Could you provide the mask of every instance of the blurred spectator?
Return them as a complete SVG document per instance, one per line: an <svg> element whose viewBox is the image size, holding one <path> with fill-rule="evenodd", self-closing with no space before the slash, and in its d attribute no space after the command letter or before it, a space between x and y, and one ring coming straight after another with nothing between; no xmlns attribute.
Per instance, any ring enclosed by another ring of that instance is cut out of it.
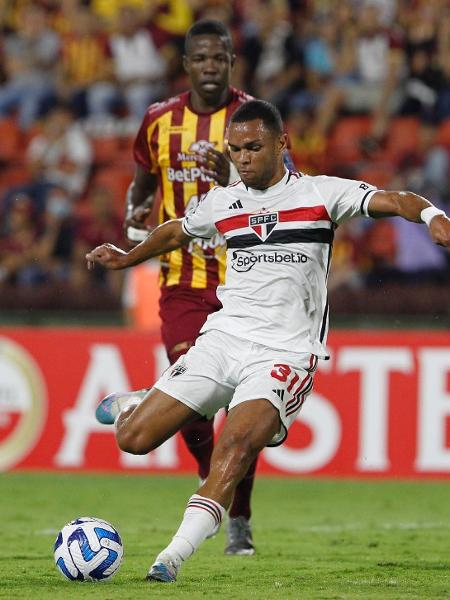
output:
<svg viewBox="0 0 450 600"><path fill-rule="evenodd" d="M179 93L186 89L184 83L186 81L182 58L184 51L184 35L195 20L195 16L206 4L205 0L160 0L147 4L146 25L151 33L153 41L165 58L167 67L167 73L172 84L170 94Z"/></svg>
<svg viewBox="0 0 450 600"><path fill-rule="evenodd" d="M54 281L62 281L67 280L70 268L72 245L73 222L71 218L72 208L71 199L63 189L54 188L50 193L46 209L42 215L38 214L32 197L20 192L14 199L8 211L4 216L3 230L0 234L0 282L15 283L20 286L27 285L40 285Z"/></svg>
<svg viewBox="0 0 450 600"><path fill-rule="evenodd" d="M430 242L429 235L426 227L418 227L413 223L399 219L370 222L363 239L361 248L365 251L368 262L366 281L369 285L376 285L390 281L411 284L430 283L441 284L449 280L447 253L444 249ZM428 186L421 173L414 165L406 164L388 187L394 189L409 189L426 197L437 206L443 208L441 199L434 188Z"/></svg>
<svg viewBox="0 0 450 600"><path fill-rule="evenodd" d="M195 12L203 7L205 3L204 0L159 0L154 3L149 3L148 23L159 47L168 44L173 44L182 51L184 39L184 35L194 21Z"/></svg>
<svg viewBox="0 0 450 600"><path fill-rule="evenodd" d="M337 66L337 55L338 37L337 24L332 15L329 14L325 15L319 15L311 24L311 30L308 36L304 42L304 64L309 73L308 86L314 88L319 87L321 82L324 80L328 82L336 72Z"/></svg>
<svg viewBox="0 0 450 600"><path fill-rule="evenodd" d="M352 221L340 226L335 229L333 245L333 256L327 286L329 293L344 287L349 289L361 288L363 284L363 279L361 271L361 258L359 244L361 233L358 229L358 221Z"/></svg>
<svg viewBox="0 0 450 600"><path fill-rule="evenodd" d="M420 190L425 187L431 187L431 193L437 192L442 198L449 194L450 161L449 150L436 142L436 126L423 122L419 132L419 138L415 151L404 156L399 165L399 174L403 174L407 178L406 187L415 190Z"/></svg>
<svg viewBox="0 0 450 600"><path fill-rule="evenodd" d="M11 188L7 191L2 201L3 211L7 213L17 195L21 193L26 194L32 199L37 216L43 214L50 190L55 186L61 189L70 196L72 202L77 201L84 191L88 178L92 160L92 153L90 141L80 126L74 119L70 109L62 104L51 109L43 122L41 131L32 138L25 153L28 164L30 178L28 182Z"/></svg>
<svg viewBox="0 0 450 600"><path fill-rule="evenodd" d="M86 268L85 254L91 249L107 241L120 247L123 243L122 218L117 215L114 204L114 198L110 190L106 186L98 185L91 190L87 198L89 212L80 217L75 230L74 247L74 258L72 276L72 282L75 287L85 287L91 284L99 285L119 295L123 280L123 273L119 271L112 271L104 269L89 271Z"/></svg>
<svg viewBox="0 0 450 600"><path fill-rule="evenodd" d="M370 286L377 286L381 284L398 281L400 274L395 262L397 251L397 239L395 227L392 219L390 220L378 220L371 223L362 239L362 244L367 266L367 272L365 278L365 283Z"/></svg>
<svg viewBox="0 0 450 600"><path fill-rule="evenodd" d="M121 11L125 8L130 8L139 13L147 18L151 18L157 9L158 2L149 2L146 0L91 0L90 6L94 14L95 14L100 18L101 22L105 24L108 30L114 30L119 19Z"/></svg>
<svg viewBox="0 0 450 600"><path fill-rule="evenodd" d="M49 280L56 281L67 281L69 278L72 260L74 228L73 209L72 199L66 190L62 188L54 187L49 192L42 220L42 229L37 246L37 255L40 265L45 271Z"/></svg>
<svg viewBox="0 0 450 600"><path fill-rule="evenodd" d="M288 113L285 122L289 137L290 146L289 151L293 161L298 169L310 175L322 174L326 166L326 144L324 138L318 135L313 127L312 110L292 108Z"/></svg>
<svg viewBox="0 0 450 600"><path fill-rule="evenodd" d="M406 34L405 47L405 52L407 67L407 75L405 83L405 96L402 108L402 113L416 115L426 122L435 122L440 119L437 113L439 93L446 87L444 65L440 63L438 31L438 13L432 10L432 6L422 5L415 11L408 13L405 25Z"/></svg>
<svg viewBox="0 0 450 600"><path fill-rule="evenodd" d="M15 283L19 285L32 285L43 282L45 278L44 272L37 260L36 251L40 230L34 207L33 200L25 194L20 194L14 200L4 222L4 230L0 237L0 282Z"/></svg>
<svg viewBox="0 0 450 600"><path fill-rule="evenodd" d="M139 13L133 6L123 6L119 12L117 23L117 32L110 37L110 49L112 56L115 81L109 85L109 96L107 92L108 83L104 83L104 95L98 99L95 109L96 116L111 114L114 108L124 99L128 113L138 121L140 121L148 105L162 98L167 90L165 59L157 49L148 30L141 26Z"/></svg>
<svg viewBox="0 0 450 600"><path fill-rule="evenodd" d="M56 185L66 190L75 199L81 195L85 188L92 160L92 150L89 140L78 122L74 119L71 109L62 104L51 109L43 123L42 132L37 134L30 142L27 152L27 158L34 181L52 185Z"/></svg>
<svg viewBox="0 0 450 600"><path fill-rule="evenodd" d="M394 30L387 31L382 27L377 7L371 4L362 6L357 13L356 23L343 32L345 36L341 66L342 71L326 90L322 103L319 109L316 125L318 134L325 136L337 118L338 112L342 107L351 112L369 112L372 116L370 140L381 141L385 134L389 116L398 110L402 100L401 83L401 75L403 63L403 52L400 39Z"/></svg>
<svg viewBox="0 0 450 600"><path fill-rule="evenodd" d="M72 31L62 36L62 59L59 70L58 93L60 98L71 103L76 113L79 117L102 115L103 111L104 97L108 98L110 94L110 85L113 78L113 68L106 34L101 30L99 22L86 5L80 5L72 16Z"/></svg>
<svg viewBox="0 0 450 600"><path fill-rule="evenodd" d="M434 244L430 244L429 235L425 227L414 227L414 223L406 221L403 224L401 219L393 219L393 225L395 230L396 238L397 251L394 263L400 274L400 279L402 283L442 283L448 280L448 276L446 254L445 250Z"/></svg>
<svg viewBox="0 0 450 600"><path fill-rule="evenodd" d="M276 104L282 111L286 109L290 96L298 90L303 88L302 67L302 57L292 31L292 27L287 19L278 19L280 8L276 0L255 0L251 15L251 20L248 25L250 30L244 37L241 49L236 64L236 77L248 90L257 97L268 100Z"/></svg>
<svg viewBox="0 0 450 600"><path fill-rule="evenodd" d="M5 35L3 45L4 56L3 60L6 77L6 81L0 88L0 118L17 112L19 125L24 129L29 128L40 114L45 105L55 96L55 73L59 49L59 36L49 28L47 13L45 9L36 4L32 4L25 7L21 14L22 18L20 31L13 31Z"/></svg>

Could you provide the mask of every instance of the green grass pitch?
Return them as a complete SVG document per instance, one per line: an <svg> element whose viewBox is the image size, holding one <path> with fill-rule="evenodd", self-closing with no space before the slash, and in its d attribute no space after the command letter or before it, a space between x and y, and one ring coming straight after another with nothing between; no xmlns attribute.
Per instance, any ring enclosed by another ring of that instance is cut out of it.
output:
<svg viewBox="0 0 450 600"><path fill-rule="evenodd" d="M344 481L332 480L258 478L255 485L253 524L257 555L253 557L227 557L223 555L225 537L223 532L203 544L198 553L183 566L176 584L150 584L144 581L145 574L154 557L168 542L178 525L187 499L195 489L195 477L181 477L133 475L8 473L0 476L0 599L72 599L115 600L164 599L215 600L262 599L347 600L372 599L417 600L450 598L450 484L446 482ZM57 531L68 521L79 516L96 516L109 520L118 528L124 542L125 560L114 580L103 584L75 583L64 580L54 566L52 548Z"/></svg>

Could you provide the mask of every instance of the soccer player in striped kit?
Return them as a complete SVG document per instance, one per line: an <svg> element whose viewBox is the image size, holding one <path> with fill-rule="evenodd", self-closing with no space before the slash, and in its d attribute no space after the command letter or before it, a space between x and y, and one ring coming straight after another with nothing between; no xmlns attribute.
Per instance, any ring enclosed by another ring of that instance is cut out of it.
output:
<svg viewBox="0 0 450 600"><path fill-rule="evenodd" d="M232 116L228 140L231 157L242 179L224 188L214 187L194 212L161 225L147 239L127 253L107 243L86 254L89 269L97 263L113 270L131 267L163 252L187 245L194 236L208 238L220 231L227 240L227 260L226 283L217 290L223 307L208 318L195 345L161 376L142 401L119 405L106 399L102 402L104 410L111 412L116 424L116 438L121 449L136 454L143 454L157 447L183 426L202 415L211 416L222 407L229 406L229 415L213 452L210 472L206 481L189 500L180 526L169 544L157 557L148 574L148 579L161 582L175 582L180 567L220 523L226 510L230 506L236 486L263 447L282 444L312 387L317 358L327 358L328 303L326 286L335 226L357 216L372 218L397 216L427 227L432 241L450 249L450 218L423 197L408 191L381 191L364 182L325 176L306 176L288 171L282 162L286 139L278 110L267 102L252 100L240 107Z"/></svg>
<svg viewBox="0 0 450 600"><path fill-rule="evenodd" d="M191 83L190 90L148 108L135 141L134 154L136 165L135 177L128 191L125 224L125 230L130 241L137 241L147 234L144 223L151 211L156 191L160 191L159 223L181 217L193 210L213 185L227 185L230 181L230 163L223 153L226 127L233 112L250 97L229 85L234 58L230 33L220 22L206 20L195 23L186 34L184 64ZM208 315L220 309L221 305L216 296L216 287L223 283L226 263L224 237L218 233L208 240L196 238L187 246L161 256L160 283L161 287L160 310L162 337L171 365L193 345ZM255 552L250 527L250 500L256 464L255 460L239 485L229 512L228 537L225 554L251 555ZM199 475L202 480L208 476L214 441L213 420L204 419L184 426L180 432L197 462ZM138 398L145 392L137 392Z"/></svg>

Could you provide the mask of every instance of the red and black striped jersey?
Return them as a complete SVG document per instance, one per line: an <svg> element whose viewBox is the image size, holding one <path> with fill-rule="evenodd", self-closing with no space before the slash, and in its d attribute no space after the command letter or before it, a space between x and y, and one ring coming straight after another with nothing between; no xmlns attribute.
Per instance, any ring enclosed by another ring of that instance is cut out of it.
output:
<svg viewBox="0 0 450 600"><path fill-rule="evenodd" d="M202 197L214 185L214 181L203 173L198 158L198 151L211 147L223 152L225 132L231 116L238 107L252 97L234 88L230 88L228 101L212 113L196 113L190 103L190 92L188 91L162 102L151 105L147 110L135 142L134 155L136 162L146 170L157 176L162 198L159 216L159 223L176 218L180 218L195 208ZM224 238L218 232L210 239L193 239L189 245L161 257L161 276L160 281L162 286L181 285L198 289L215 288L224 281L226 263Z"/></svg>

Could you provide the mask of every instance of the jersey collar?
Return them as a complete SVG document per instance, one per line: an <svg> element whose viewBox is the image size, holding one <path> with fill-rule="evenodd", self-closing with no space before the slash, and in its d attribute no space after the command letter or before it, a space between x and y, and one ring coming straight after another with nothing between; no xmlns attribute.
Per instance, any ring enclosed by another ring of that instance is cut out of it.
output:
<svg viewBox="0 0 450 600"><path fill-rule="evenodd" d="M289 181L291 174L289 170L285 168L285 173L281 180L269 187L264 190L259 190L255 189L245 186L249 194L256 197L263 197L275 195L282 192L284 187L286 186Z"/></svg>

